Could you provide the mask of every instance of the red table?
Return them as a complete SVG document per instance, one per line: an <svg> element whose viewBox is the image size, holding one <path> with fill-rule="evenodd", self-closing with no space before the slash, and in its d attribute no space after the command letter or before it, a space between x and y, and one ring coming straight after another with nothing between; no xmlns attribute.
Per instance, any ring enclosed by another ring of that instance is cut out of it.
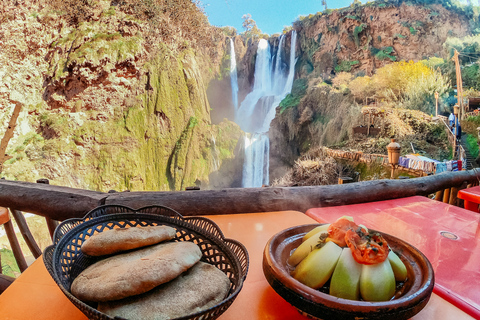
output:
<svg viewBox="0 0 480 320"><path fill-rule="evenodd" d="M464 200L464 205L465 209L473 211L478 213L479 211L480 197L480 186L476 186L478 187L475 187L464 189L458 191L457 197Z"/></svg>
<svg viewBox="0 0 480 320"><path fill-rule="evenodd" d="M480 319L480 234L479 215L467 210L423 197L417 196L406 198L344 206L309 209L306 214L320 222L331 222L345 215L352 216L357 224L363 224L367 227L390 234L410 243L426 255L432 265L435 272L435 283L434 292L445 299L476 318Z"/></svg>

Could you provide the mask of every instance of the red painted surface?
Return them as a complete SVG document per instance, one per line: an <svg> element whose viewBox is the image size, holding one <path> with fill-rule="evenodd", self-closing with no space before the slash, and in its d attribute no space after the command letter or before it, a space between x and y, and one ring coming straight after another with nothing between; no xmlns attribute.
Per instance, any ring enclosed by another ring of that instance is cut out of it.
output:
<svg viewBox="0 0 480 320"><path fill-rule="evenodd" d="M478 187L474 187L466 189L459 190L458 194L458 198L463 199L465 203L464 207L468 210L474 211L478 213L479 212L480 196L480 186L476 186Z"/></svg>
<svg viewBox="0 0 480 320"><path fill-rule="evenodd" d="M411 244L421 251L430 261L435 272L435 293L476 318L480 320L480 227L479 222L480 216L474 212L423 197L418 196L406 198L335 207L309 209L305 214L320 222L332 222L344 215L352 216L357 224L363 224L367 227L395 236Z"/></svg>

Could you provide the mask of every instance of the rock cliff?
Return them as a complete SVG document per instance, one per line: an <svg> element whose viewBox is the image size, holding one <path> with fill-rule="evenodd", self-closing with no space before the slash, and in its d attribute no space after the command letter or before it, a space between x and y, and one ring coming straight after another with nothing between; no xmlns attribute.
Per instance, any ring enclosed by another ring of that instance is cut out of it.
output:
<svg viewBox="0 0 480 320"><path fill-rule="evenodd" d="M435 56L441 56L444 50L442 46L447 37L462 37L472 33L472 24L466 15L447 9L440 4L424 5L415 5L410 2L398 1L374 1L361 6L353 6L333 11L328 14L319 13L298 21L293 26L298 30L301 58L297 66L300 75L306 75L314 71L317 76L326 78L339 71L360 72L370 75L374 73L376 69L390 62L403 60L407 61L412 60L416 61Z"/></svg>
<svg viewBox="0 0 480 320"><path fill-rule="evenodd" d="M210 173L220 169L223 161L234 158L233 151L242 133L234 123L226 121L215 125L211 124L210 106L206 93L207 85L219 72L225 45L224 37L220 30L206 25L200 25L209 36L201 45L195 45L192 40L182 36L182 25L173 25L178 32L170 42L160 37L149 37L151 27L124 8L109 1L99 1L84 20L73 24L44 0L3 1L0 35L2 46L0 56L1 134L5 129L15 101L23 104L22 113L18 120L16 134L7 152L13 158L7 161L2 176L26 181L47 178L54 184L106 191L111 190L179 190L201 183L208 184ZM189 1L179 1L187 10L199 10Z"/></svg>

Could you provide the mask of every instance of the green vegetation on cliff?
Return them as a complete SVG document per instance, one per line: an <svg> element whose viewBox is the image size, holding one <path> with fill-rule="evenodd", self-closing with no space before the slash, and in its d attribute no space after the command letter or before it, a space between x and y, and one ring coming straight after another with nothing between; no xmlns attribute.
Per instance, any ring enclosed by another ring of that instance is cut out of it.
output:
<svg viewBox="0 0 480 320"><path fill-rule="evenodd" d="M150 1L128 0L110 7L110 1L65 1L53 0L38 12L37 18L45 22L45 34L52 34L53 39L45 49L47 68L39 71L44 75L37 87L42 101L24 107L30 113L25 122L32 132L19 135L11 144L8 151L13 157L9 160L2 175L8 178L29 181L47 177L51 183L103 191L114 190L180 190L200 182L208 184L210 173L219 169L223 161L233 158L233 151L242 133L236 124L229 122L211 126L210 108L206 94L206 85L218 72L224 46L219 45L225 39L220 30L211 27L202 11L190 0L175 1L159 0Z"/></svg>

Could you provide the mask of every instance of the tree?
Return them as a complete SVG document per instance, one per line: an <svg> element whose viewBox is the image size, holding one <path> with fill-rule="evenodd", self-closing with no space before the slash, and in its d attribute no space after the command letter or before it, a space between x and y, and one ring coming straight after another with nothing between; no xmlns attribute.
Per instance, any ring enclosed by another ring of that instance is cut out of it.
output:
<svg viewBox="0 0 480 320"><path fill-rule="evenodd" d="M257 26L255 21L252 18L250 14L246 14L242 16L243 21L242 25L245 30L243 34L244 34L244 36L247 40L251 38L256 38L260 36L262 32L261 31Z"/></svg>
<svg viewBox="0 0 480 320"><path fill-rule="evenodd" d="M353 0L351 6L353 7L357 7L362 5L361 1L359 0Z"/></svg>
<svg viewBox="0 0 480 320"><path fill-rule="evenodd" d="M251 14L244 14L242 17L243 21L242 26L245 30L245 32L250 32L255 26L256 28L256 22L252 19Z"/></svg>

